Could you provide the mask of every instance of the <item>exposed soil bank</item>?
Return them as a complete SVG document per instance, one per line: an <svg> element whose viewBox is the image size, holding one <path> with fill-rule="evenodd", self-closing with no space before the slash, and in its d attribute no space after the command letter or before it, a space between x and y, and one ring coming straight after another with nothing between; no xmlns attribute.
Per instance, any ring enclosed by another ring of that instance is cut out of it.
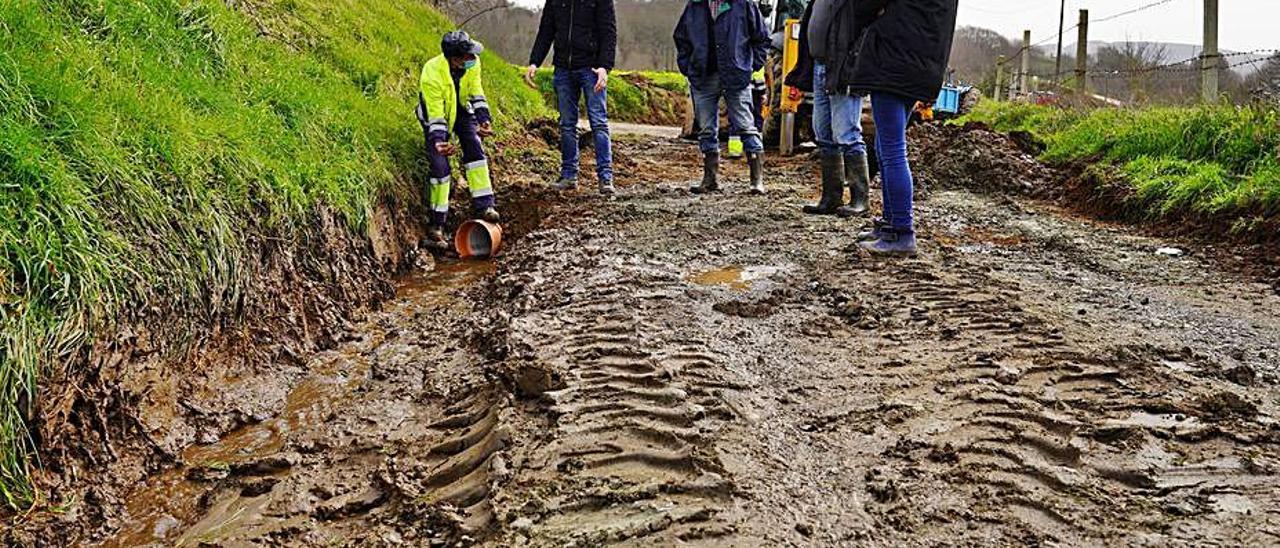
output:
<svg viewBox="0 0 1280 548"><path fill-rule="evenodd" d="M1174 258L1154 253L1164 243L1004 192L952 186L982 166L962 163L921 174L935 182L918 204L924 256L906 261L874 261L849 250L858 223L799 215L800 205L814 198L816 165L803 159L769 159L771 195L747 195L745 165L726 166L726 192L702 197L686 192L700 165L695 146L661 137L619 139L621 197L525 195L515 223L528 233L494 264L446 264L402 283L397 297L353 327L347 340L307 361L268 418L183 451L178 465L158 469L110 508L117 518L79 539L112 545L165 544L348 546L385 545L593 546L604 545L847 546L956 545L1146 545L1271 543L1280 536L1280 433L1274 387L1280 370L1280 296L1194 252Z"/></svg>
<svg viewBox="0 0 1280 548"><path fill-rule="evenodd" d="M1006 135L977 122L960 127L936 124L917 126L911 132L916 147L912 158L926 180L950 188L986 189L1003 194L1032 196L1053 201L1078 213L1099 219L1128 223L1154 237L1191 239L1200 251L1251 275L1271 280L1280 291L1280 216L1265 212L1246 218L1172 212L1161 215L1160 221L1153 221L1155 205L1145 205L1135 198L1133 189L1117 169L1085 162L1059 166L1046 166L1035 159L1045 148L1030 134L1021 131Z"/></svg>

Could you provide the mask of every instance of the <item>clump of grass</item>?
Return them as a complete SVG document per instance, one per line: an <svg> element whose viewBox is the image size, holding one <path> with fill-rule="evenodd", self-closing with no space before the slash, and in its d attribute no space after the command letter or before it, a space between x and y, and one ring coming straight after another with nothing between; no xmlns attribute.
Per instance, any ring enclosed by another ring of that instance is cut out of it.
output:
<svg viewBox="0 0 1280 548"><path fill-rule="evenodd" d="M985 102L964 120L984 122L1001 131L1028 131L1046 144L1042 159L1055 163L1091 161L1117 166L1131 187L1135 208L1151 219L1175 213L1236 216L1258 215L1269 216L1280 210L1280 113L1273 107L1262 106L1234 107L1225 105L1123 109L1076 110L1037 105Z"/></svg>
<svg viewBox="0 0 1280 548"><path fill-rule="evenodd" d="M253 268L246 250L247 235L255 231L286 239L301 236L320 206L338 212L353 230L362 230L374 198L386 192L416 192L394 182L410 178L421 155L421 132L413 115L421 65L438 51L439 36L453 25L425 3L388 0L255 2L206 0L13 0L0 8L0 174L0 498L11 508L29 504L35 496L29 477L36 450L29 427L38 410L38 382L55 368L78 367L87 344L112 327L120 314L156 304L195 325L232 315ZM537 93L522 86L518 69L487 53L483 59L486 86L501 130L509 133L548 111Z"/></svg>

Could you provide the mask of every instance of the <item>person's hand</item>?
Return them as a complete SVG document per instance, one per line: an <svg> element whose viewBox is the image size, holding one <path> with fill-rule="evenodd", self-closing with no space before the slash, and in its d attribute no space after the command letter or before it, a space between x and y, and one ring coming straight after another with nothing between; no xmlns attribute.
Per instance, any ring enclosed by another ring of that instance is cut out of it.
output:
<svg viewBox="0 0 1280 548"><path fill-rule="evenodd" d="M529 65L527 69L524 77L526 82L530 87L535 87L536 89L535 79L538 68L538 65Z"/></svg>
<svg viewBox="0 0 1280 548"><path fill-rule="evenodd" d="M597 93L599 93L605 90L607 86L608 76L608 71L604 68L597 68L592 70L597 75L597 80L593 90Z"/></svg>
<svg viewBox="0 0 1280 548"><path fill-rule="evenodd" d="M451 143L445 142L440 142L435 144L435 148L436 152L442 156L452 156L456 152L456 148Z"/></svg>
<svg viewBox="0 0 1280 548"><path fill-rule="evenodd" d="M478 125L477 132L479 136L486 138L491 136L494 134L491 122L483 122Z"/></svg>

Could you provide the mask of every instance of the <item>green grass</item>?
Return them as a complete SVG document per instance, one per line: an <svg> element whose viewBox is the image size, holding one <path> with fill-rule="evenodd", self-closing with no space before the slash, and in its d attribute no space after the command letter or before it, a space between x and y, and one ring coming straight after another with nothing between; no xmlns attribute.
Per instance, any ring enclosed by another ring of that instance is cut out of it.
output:
<svg viewBox="0 0 1280 548"><path fill-rule="evenodd" d="M981 121L1000 131L1027 131L1047 145L1041 159L1054 163L1085 161L1116 167L1130 189L1131 203L1125 205L1151 220L1172 214L1274 217L1280 210L1280 112L1270 106L1231 107L1226 105L1132 109L1071 110L1057 107L1007 103L983 102L964 121Z"/></svg>
<svg viewBox="0 0 1280 548"><path fill-rule="evenodd" d="M619 71L611 74L608 86L608 104L610 120L652 124L679 123L683 118L682 103L689 93L687 79L679 73L643 71ZM557 101L553 83L553 69L545 68L538 71L536 82L549 108L556 109Z"/></svg>
<svg viewBox="0 0 1280 548"><path fill-rule="evenodd" d="M259 0L231 3L220 0L10 0L0 5L0 199L0 499L12 508L29 504L35 495L29 476L36 452L28 422L38 413L38 382L57 368L82 367L88 344L112 328L123 313L155 305L193 325L231 316L253 266L246 251L248 234L295 239L314 222L317 207L335 211L355 230L363 229L373 200L382 193L418 192L400 181L412 181L421 152L421 132L412 113L421 65L438 51L439 35L453 25L424 3L389 0ZM516 131L525 120L548 113L539 95L522 84L518 69L486 53L485 83L500 131Z"/></svg>

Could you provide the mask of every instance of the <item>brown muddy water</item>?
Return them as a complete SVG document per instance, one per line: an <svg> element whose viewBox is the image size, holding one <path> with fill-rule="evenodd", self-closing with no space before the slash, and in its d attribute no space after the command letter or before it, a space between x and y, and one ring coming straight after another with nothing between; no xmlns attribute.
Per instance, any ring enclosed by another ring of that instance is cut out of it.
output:
<svg viewBox="0 0 1280 548"><path fill-rule="evenodd" d="M724 193L696 197L686 191L700 165L695 145L658 136L618 141L620 197L606 201L589 192L538 202L547 217L495 262L446 265L403 283L400 295L358 327L351 340L312 359L277 416L183 453L181 467L154 475L128 499L128 520L104 545L347 546L1163 546L1280 544L1280 423L1276 385L1280 364L1280 298L1265 282L1237 275L1195 252L1195 242L1164 242L982 186L970 188L947 169L920 173L931 188L919 195L920 258L878 261L856 252L857 222L798 213L816 195L816 165L803 159L768 158L770 197L748 195L744 163L726 163ZM1172 243L1191 252L1179 258L1156 253Z"/></svg>

